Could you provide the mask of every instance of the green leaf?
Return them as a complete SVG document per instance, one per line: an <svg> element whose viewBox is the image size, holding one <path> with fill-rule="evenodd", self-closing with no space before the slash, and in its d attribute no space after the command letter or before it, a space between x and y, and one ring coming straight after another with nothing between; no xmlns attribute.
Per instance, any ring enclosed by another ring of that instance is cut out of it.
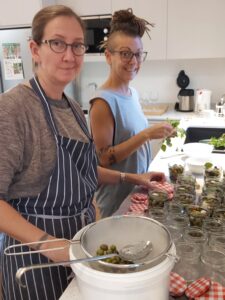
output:
<svg viewBox="0 0 225 300"><path fill-rule="evenodd" d="M212 163L208 162L206 162L204 166L206 170L207 169L208 169L212 167L214 165Z"/></svg>

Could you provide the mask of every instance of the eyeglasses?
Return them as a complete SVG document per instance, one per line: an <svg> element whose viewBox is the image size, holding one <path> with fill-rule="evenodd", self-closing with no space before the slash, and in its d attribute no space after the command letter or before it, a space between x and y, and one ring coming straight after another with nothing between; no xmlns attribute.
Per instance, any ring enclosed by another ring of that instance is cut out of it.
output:
<svg viewBox="0 0 225 300"><path fill-rule="evenodd" d="M72 51L74 55L78 56L82 56L86 52L87 48L85 44L81 43L75 43L69 44L63 41L63 40L56 39L53 39L49 40L44 40L43 39L42 44L48 44L51 50L56 53L61 53L65 52L68 46L70 46Z"/></svg>
<svg viewBox="0 0 225 300"><path fill-rule="evenodd" d="M133 59L134 55L136 59L139 63L144 61L145 60L147 56L147 52L139 52L135 53L131 51L125 51L121 50L121 51L110 50L110 51L112 54L117 53L119 54L122 61L127 63L131 61Z"/></svg>

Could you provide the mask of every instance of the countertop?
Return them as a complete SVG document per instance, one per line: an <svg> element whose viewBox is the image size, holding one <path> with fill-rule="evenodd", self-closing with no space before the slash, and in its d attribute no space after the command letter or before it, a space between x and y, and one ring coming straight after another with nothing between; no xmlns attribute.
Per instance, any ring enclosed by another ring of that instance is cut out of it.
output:
<svg viewBox="0 0 225 300"><path fill-rule="evenodd" d="M184 112L176 111L174 108L175 103L168 103L169 106L167 110L164 114L160 115L146 115L147 118L149 122L154 121L162 121L168 119L177 119L175 120L187 119L194 118L198 116L198 114L194 112Z"/></svg>

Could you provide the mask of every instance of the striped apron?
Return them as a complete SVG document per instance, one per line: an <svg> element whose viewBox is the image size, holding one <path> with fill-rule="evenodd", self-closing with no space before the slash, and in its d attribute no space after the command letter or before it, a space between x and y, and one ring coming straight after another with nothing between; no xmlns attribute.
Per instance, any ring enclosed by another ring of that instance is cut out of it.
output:
<svg viewBox="0 0 225 300"><path fill-rule="evenodd" d="M38 82L37 78L32 78L30 82L35 92L39 97L42 103L48 123L56 140L57 154L57 160L54 169L46 186L37 196L27 197L11 200L10 204L30 222L48 233L58 238L63 238L72 239L77 231L95 220L95 210L92 202L93 196L97 186L97 162L94 145L85 123L71 103L70 105L75 117L82 129L89 138L89 143L84 143L80 141L67 138L59 135L49 103L43 90ZM71 275L71 269L62 266L35 270L27 272L23 278L27 288L20 287L15 281L15 274L18 268L34 264L46 263L50 261L41 254L30 254L19 256L2 256L2 262L3 284L3 299L6 300L46 300L58 299L69 283ZM3 248L7 247L14 244L19 244L19 242L6 235L4 239ZM19 247L18 251L29 251L28 247Z"/></svg>

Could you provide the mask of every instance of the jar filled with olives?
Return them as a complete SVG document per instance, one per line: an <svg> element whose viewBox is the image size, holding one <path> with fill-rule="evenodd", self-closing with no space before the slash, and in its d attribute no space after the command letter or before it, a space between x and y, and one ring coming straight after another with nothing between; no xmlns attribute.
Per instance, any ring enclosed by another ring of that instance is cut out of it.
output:
<svg viewBox="0 0 225 300"><path fill-rule="evenodd" d="M223 189L219 186L205 186L207 185L203 186L202 191L202 196L204 196L216 198L222 203L224 199L224 193Z"/></svg>
<svg viewBox="0 0 225 300"><path fill-rule="evenodd" d="M222 172L221 167L215 166L214 165L208 168L205 168L204 174L204 178L221 178L222 174Z"/></svg>
<svg viewBox="0 0 225 300"><path fill-rule="evenodd" d="M213 218L220 220L225 224L225 207L220 207L222 208L218 208L214 210L213 214Z"/></svg>
<svg viewBox="0 0 225 300"><path fill-rule="evenodd" d="M150 208L153 207L163 208L165 204L166 201L168 201L168 193L160 190L156 190L152 191L149 191L149 197L148 195L149 202L149 206Z"/></svg>
<svg viewBox="0 0 225 300"><path fill-rule="evenodd" d="M191 174L187 172L185 173L184 173L178 176L177 181L177 183L186 185L190 185L195 187L196 181L196 177Z"/></svg>
<svg viewBox="0 0 225 300"><path fill-rule="evenodd" d="M195 196L191 194L187 193L183 193L179 192L181 193L176 193L174 196L174 202L178 203L182 208L183 211L186 211L186 209L189 205L193 205L195 202Z"/></svg>
<svg viewBox="0 0 225 300"><path fill-rule="evenodd" d="M189 217L190 226L194 226L202 228L203 222L208 216L209 218L209 212L205 209L198 205L190 205L186 207L187 213Z"/></svg>
<svg viewBox="0 0 225 300"><path fill-rule="evenodd" d="M179 184L179 183L175 185L175 195L180 194L186 193L189 194L196 195L195 186L188 184Z"/></svg>
<svg viewBox="0 0 225 300"><path fill-rule="evenodd" d="M171 162L168 164L169 170L169 177L171 181L171 182L175 183L177 179L177 177L181 174L183 174L184 170L184 162L180 161L182 162Z"/></svg>
<svg viewBox="0 0 225 300"><path fill-rule="evenodd" d="M213 214L215 209L216 209L221 206L221 202L218 198L208 195L201 195L199 198L199 204L202 208L206 209L209 213L210 218Z"/></svg>

